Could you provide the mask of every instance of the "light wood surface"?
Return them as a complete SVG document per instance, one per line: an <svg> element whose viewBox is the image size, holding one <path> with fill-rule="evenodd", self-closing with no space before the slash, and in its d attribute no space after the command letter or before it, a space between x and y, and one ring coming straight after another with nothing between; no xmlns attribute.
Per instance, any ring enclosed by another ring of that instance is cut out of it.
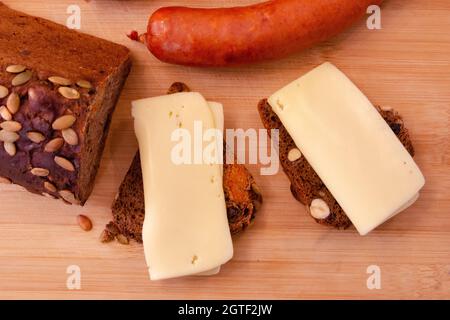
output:
<svg viewBox="0 0 450 320"><path fill-rule="evenodd" d="M176 66L160 63L140 44L129 40L125 35L130 29L145 30L148 15L159 6L183 4L203 6L247 4L254 1L241 0L227 1L156 1L2 0L11 7L65 24L68 4L77 4L81 7L82 31L124 44L133 51L134 66L118 104L94 192L85 207L70 206L22 191L18 186L0 186L0 298L139 298L193 299L200 298L370 298L450 298L450 32L450 2L446 0L387 0L382 11L382 30L367 30L364 22L335 39L315 48L282 60L242 68L222 69L201 69ZM130 100L162 94L173 81L183 81L209 98L224 103L227 128L262 128L255 106L259 100L324 61L331 61L347 74L367 95L373 103L393 107L401 113L411 133L417 153L416 160L428 180L419 201L412 207L365 237L360 237L353 228L345 231L336 231L316 224L290 193L288 180L281 171L275 176L260 176L258 166L249 166L262 189L265 202L252 228L234 239L235 253L233 260L224 266L220 274L212 277L194 277L157 282L149 282L141 245L101 244L98 239L103 227L111 219L110 204L137 148L130 113ZM68 290L66 269L70 264L81 267L81 290ZM381 290L369 290L366 285L368 265L378 265L381 269ZM93 220L94 228L91 232L83 232L76 223L76 214L86 214Z"/></svg>

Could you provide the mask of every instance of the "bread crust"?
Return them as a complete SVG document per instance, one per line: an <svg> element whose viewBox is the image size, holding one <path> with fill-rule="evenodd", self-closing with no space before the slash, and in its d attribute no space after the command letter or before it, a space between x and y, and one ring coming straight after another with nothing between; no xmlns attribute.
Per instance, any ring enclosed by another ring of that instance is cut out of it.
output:
<svg viewBox="0 0 450 320"><path fill-rule="evenodd" d="M92 191L113 112L123 86L131 67L131 60L129 51L126 47L101 39L74 31L53 22L12 10L0 2L0 85L7 89L8 94L0 99L0 106L8 106L8 100L12 94L17 94L19 101L19 108L6 117L20 124L21 128L17 133L19 137L14 143L15 150L7 152L4 141L0 141L0 176L24 187L34 193L62 199L69 204L84 204ZM55 121L62 116L71 116L75 119L70 128L71 141L63 134L63 130L53 127ZM14 83L17 74L6 70L12 66L23 65L30 76L27 81L19 85ZM65 84L55 82L48 79L55 76L70 82ZM59 90L69 90L72 94L76 93L79 97L69 98ZM34 168L47 170L48 174L34 175ZM51 149L45 147L52 141L64 141L53 144ZM0 125L8 120L0 116ZM77 84L80 80L85 80L83 87ZM35 135L34 141L30 139L30 133Z"/></svg>

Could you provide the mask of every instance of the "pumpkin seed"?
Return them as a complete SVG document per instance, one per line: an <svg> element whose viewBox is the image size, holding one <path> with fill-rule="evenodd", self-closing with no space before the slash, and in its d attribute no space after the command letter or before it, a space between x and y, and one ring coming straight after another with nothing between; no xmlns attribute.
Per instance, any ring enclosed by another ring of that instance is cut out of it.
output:
<svg viewBox="0 0 450 320"><path fill-rule="evenodd" d="M26 133L28 134L27 135L28 139L35 143L40 143L45 140L45 136L39 132L31 131Z"/></svg>
<svg viewBox="0 0 450 320"><path fill-rule="evenodd" d="M64 97L68 99L79 99L80 97L80 93L75 89L68 87L59 87L58 90L59 93Z"/></svg>
<svg viewBox="0 0 450 320"><path fill-rule="evenodd" d="M71 128L67 129L62 130L62 135L66 143L73 146L78 145L78 137L76 131Z"/></svg>
<svg viewBox="0 0 450 320"><path fill-rule="evenodd" d="M1 177L0 175L0 184L11 184L12 182L11 180L5 177Z"/></svg>
<svg viewBox="0 0 450 320"><path fill-rule="evenodd" d="M14 92L9 95L9 96L6 103L6 106L10 113L12 114L16 114L20 107L20 98L18 94Z"/></svg>
<svg viewBox="0 0 450 320"><path fill-rule="evenodd" d="M58 137L53 139L46 144L44 150L46 152L55 152L59 150L63 145L64 144L64 140L63 139Z"/></svg>
<svg viewBox="0 0 450 320"><path fill-rule="evenodd" d="M75 171L75 169L74 165L70 161L65 158L57 156L55 156L54 160L56 164L60 166L62 168L66 170L71 172Z"/></svg>
<svg viewBox="0 0 450 320"><path fill-rule="evenodd" d="M1 106L0 109L0 115L3 119L7 121L12 120L12 116L10 112L8 110L6 106Z"/></svg>
<svg viewBox="0 0 450 320"><path fill-rule="evenodd" d="M80 201L76 199L74 194L71 191L67 190L61 190L59 193L60 196L66 201L72 204L79 204L80 202Z"/></svg>
<svg viewBox="0 0 450 320"><path fill-rule="evenodd" d="M87 216L83 215L78 215L77 217L77 221L80 227L85 231L90 231L92 228L92 223L90 219Z"/></svg>
<svg viewBox="0 0 450 320"><path fill-rule="evenodd" d="M63 86L68 86L72 84L71 80L62 77L56 76L52 76L48 78L49 81L55 84Z"/></svg>
<svg viewBox="0 0 450 320"><path fill-rule="evenodd" d="M12 80L12 82L11 82L13 86L18 86L22 85L26 83L30 80L32 76L32 72L30 70L26 70L28 71L25 71L16 75Z"/></svg>
<svg viewBox="0 0 450 320"><path fill-rule="evenodd" d="M45 177L49 175L49 170L48 170L44 168L34 168L30 171L33 175L41 177Z"/></svg>
<svg viewBox="0 0 450 320"><path fill-rule="evenodd" d="M91 89L92 88L92 84L89 81L85 80L80 80L75 83L79 86L79 87L87 89Z"/></svg>
<svg viewBox="0 0 450 320"><path fill-rule="evenodd" d="M9 93L9 92L8 88L2 85L0 85L0 99L2 99L6 97Z"/></svg>
<svg viewBox="0 0 450 320"><path fill-rule="evenodd" d="M75 122L76 120L75 116L71 115L65 115L58 118L53 122L52 127L55 130L62 130L70 128Z"/></svg>
<svg viewBox="0 0 450 320"><path fill-rule="evenodd" d="M57 190L55 186L51 183L47 181L45 181L44 184L45 189L51 192L56 192Z"/></svg>
<svg viewBox="0 0 450 320"><path fill-rule="evenodd" d="M0 128L1 128L8 131L15 132L20 131L22 128L22 126L19 122L15 121L5 121L1 123L0 124Z"/></svg>
<svg viewBox="0 0 450 320"><path fill-rule="evenodd" d="M16 154L16 145L13 143L8 142L4 142L4 148L7 153L12 157Z"/></svg>
<svg viewBox="0 0 450 320"><path fill-rule="evenodd" d="M12 143L16 142L20 137L17 133L5 130L0 130L0 141Z"/></svg>
<svg viewBox="0 0 450 320"><path fill-rule="evenodd" d="M6 68L6 70L7 72L12 73L20 73L24 71L25 71L26 67L27 66L19 65L11 65Z"/></svg>

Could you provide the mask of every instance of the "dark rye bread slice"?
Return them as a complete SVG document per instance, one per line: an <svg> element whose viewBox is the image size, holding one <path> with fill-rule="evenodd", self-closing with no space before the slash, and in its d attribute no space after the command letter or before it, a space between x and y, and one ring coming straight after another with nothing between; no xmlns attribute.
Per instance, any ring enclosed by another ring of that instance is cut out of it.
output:
<svg viewBox="0 0 450 320"><path fill-rule="evenodd" d="M270 129L279 129L279 155L282 166L291 184L290 188L293 195L296 199L306 206L308 212L312 201L317 198L322 199L326 202L330 209L330 215L324 220L315 219L318 223L340 229L345 229L352 225L350 220L306 159L303 155L297 161L289 161L288 156L290 150L296 148L295 143L266 99L262 99L258 105L258 110L264 126L270 133ZM414 156L414 149L407 130L400 115L392 109L382 109L377 107L378 111L411 155Z"/></svg>
<svg viewBox="0 0 450 320"><path fill-rule="evenodd" d="M119 234L123 235L138 242L142 242L142 230L145 214L144 195L142 175L139 153L137 153L120 187L112 206L113 221L108 224L102 236L102 241L109 241ZM253 177L244 165L238 164L224 164L224 169L223 184L230 230L232 234L236 234L247 228L252 222L255 216L257 210L262 203L262 197ZM168 94L185 91L189 91L189 89L185 84L177 82L173 84L168 91Z"/></svg>
<svg viewBox="0 0 450 320"><path fill-rule="evenodd" d="M62 25L43 19L12 10L0 2L0 110L0 182L13 183L20 185L32 192L54 198L60 198L69 203L76 204L84 204L92 191L113 112L123 86L131 67L130 51L125 47L105 40L71 30ZM26 69L19 76L16 72L23 71L17 65L21 65ZM62 115L67 123L56 122Z"/></svg>

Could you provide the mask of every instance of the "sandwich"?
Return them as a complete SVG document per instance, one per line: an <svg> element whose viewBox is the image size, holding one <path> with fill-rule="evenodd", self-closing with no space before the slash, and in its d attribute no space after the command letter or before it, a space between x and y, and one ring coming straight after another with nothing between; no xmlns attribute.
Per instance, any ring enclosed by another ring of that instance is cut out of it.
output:
<svg viewBox="0 0 450 320"><path fill-rule="evenodd" d="M325 63L279 90L270 97L259 102L258 109L263 125L270 133L272 129L279 129L279 156L283 169L291 183L291 191L295 199L305 205L308 213L320 224L344 230L353 224L361 235L365 235L384 222L413 204L418 198L419 192L426 181L413 159L414 149L407 129L400 115L394 109L375 107L353 83L338 69L330 63Z"/></svg>
<svg viewBox="0 0 450 320"><path fill-rule="evenodd" d="M133 239L140 243L144 242L145 248L145 235L143 238L143 228L146 217L146 196L144 190L144 182L141 163L141 155L138 151L120 187L112 206L113 220L106 226L103 237L106 242L116 237L120 239ZM223 163L218 165L222 174L216 177L215 184L219 185L223 193L223 200L227 233L234 235L243 231L251 225L255 217L256 212L262 204L262 196L260 190L251 174L244 165ZM189 93L189 88L183 83L174 83L168 91L168 95L175 95L181 93ZM173 118L177 126L183 127L187 123L183 124L181 118L177 118L177 112L167 111L167 119ZM174 275L173 273L169 275L154 275L154 279L192 274L192 273ZM192 269L201 274L210 274L212 270L204 270L200 267ZM178 200L183 194L176 194L173 189L170 195L174 202ZM192 254L190 263L200 261L198 255ZM179 212L172 212L175 217L183 216L184 209ZM195 116L196 112L185 105L187 111ZM202 207L201 214L210 214ZM220 118L220 105L216 104ZM188 101L188 97L182 97L182 101ZM191 189L195 181L189 181ZM189 187L184 194L190 195ZM218 271L218 266L214 266L213 271ZM164 172L164 177L168 178L168 174ZM226 153L225 145L222 152ZM203 201L207 202L203 194ZM145 106L144 110L151 107ZM212 185L212 179L208 180ZM222 227L221 232L225 233ZM163 99L168 97L163 95ZM179 97L174 99L179 101Z"/></svg>

